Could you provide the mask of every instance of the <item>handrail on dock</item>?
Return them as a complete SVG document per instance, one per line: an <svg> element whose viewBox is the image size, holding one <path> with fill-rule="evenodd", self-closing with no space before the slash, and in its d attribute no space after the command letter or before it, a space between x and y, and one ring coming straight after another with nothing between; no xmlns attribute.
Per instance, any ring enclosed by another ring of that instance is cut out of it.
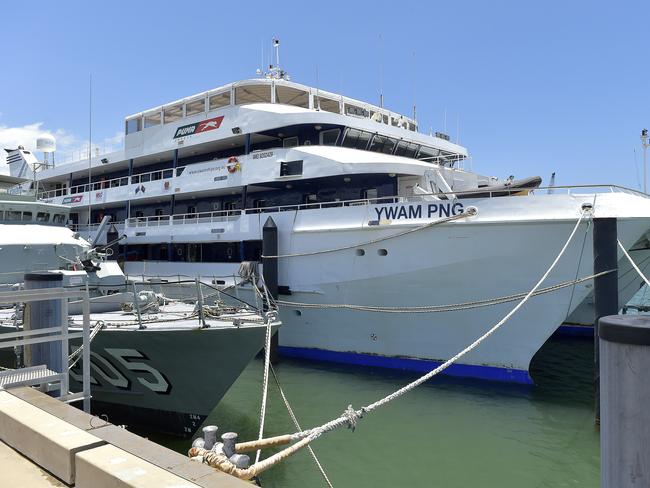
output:
<svg viewBox="0 0 650 488"><path fill-rule="evenodd" d="M35 330L18 330L14 332L0 334L0 349L22 347L26 345L56 342L61 342L61 359L62 371L57 373L47 370L44 365L37 365L32 367L6 371L0 374L0 389L29 384L41 384L49 381L60 382L60 399L67 403L83 400L83 408L86 413L90 411L90 306L88 290L73 290L57 287L56 288L34 289L4 292L0 292L0 304L9 304L26 303L50 300L62 300L59 325ZM70 339L82 339L82 392L70 393L68 367L69 343ZM82 298L83 331L70 333L68 329L68 300L72 298Z"/></svg>

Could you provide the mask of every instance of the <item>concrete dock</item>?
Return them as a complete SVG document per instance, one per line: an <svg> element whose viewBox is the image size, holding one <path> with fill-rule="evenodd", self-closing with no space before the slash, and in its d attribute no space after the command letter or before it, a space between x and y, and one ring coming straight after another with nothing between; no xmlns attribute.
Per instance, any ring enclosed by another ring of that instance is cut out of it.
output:
<svg viewBox="0 0 650 488"><path fill-rule="evenodd" d="M0 392L0 486L105 488L149 488L234 488L252 485L199 463L193 462L186 457L77 409L29 387L20 387Z"/></svg>

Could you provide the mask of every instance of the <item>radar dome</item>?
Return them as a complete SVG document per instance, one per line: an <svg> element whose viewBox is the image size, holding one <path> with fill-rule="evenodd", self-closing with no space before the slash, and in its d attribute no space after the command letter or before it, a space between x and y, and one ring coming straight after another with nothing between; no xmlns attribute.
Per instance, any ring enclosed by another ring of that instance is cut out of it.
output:
<svg viewBox="0 0 650 488"><path fill-rule="evenodd" d="M55 138L51 135L47 134L43 134L37 138L36 142L37 150L46 153L50 153L56 151L56 143Z"/></svg>

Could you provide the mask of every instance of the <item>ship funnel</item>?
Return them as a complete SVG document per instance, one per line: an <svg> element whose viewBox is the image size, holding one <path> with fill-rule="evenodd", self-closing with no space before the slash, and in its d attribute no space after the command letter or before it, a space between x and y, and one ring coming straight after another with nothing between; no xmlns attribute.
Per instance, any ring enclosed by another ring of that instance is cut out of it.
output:
<svg viewBox="0 0 650 488"><path fill-rule="evenodd" d="M23 146L18 146L17 149L4 149L7 153L7 163L9 166L11 176L33 180L34 176L34 169L39 163L36 157L29 151L25 150Z"/></svg>

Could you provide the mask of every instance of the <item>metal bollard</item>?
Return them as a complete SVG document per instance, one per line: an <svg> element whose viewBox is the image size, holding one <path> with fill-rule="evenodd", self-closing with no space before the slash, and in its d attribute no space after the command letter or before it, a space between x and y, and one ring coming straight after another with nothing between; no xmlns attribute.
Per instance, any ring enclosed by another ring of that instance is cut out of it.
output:
<svg viewBox="0 0 650 488"><path fill-rule="evenodd" d="M221 454L222 455L224 454L223 449L223 443L221 442L217 442L219 443L216 443L212 446L211 451L217 454Z"/></svg>
<svg viewBox="0 0 650 488"><path fill-rule="evenodd" d="M223 450L226 457L231 457L235 452L235 445L238 437L237 433L231 432L227 432L221 436L223 443Z"/></svg>
<svg viewBox="0 0 650 488"><path fill-rule="evenodd" d="M650 384L647 380L647 374L650 369L650 316L617 315L602 317L599 323L600 374L601 438L601 488L633 488L650 486L650 457L647 452L650 441Z"/></svg>
<svg viewBox="0 0 650 488"><path fill-rule="evenodd" d="M67 304L65 300L58 299L31 302L27 303L24 319L24 330L26 331L60 326L64 311L67 321ZM24 358L26 366L46 365L48 369L60 373L64 372L62 356L63 352L60 340L47 343L25 345ZM24 280L26 290L62 287L63 274L54 272L25 273ZM65 351L67 360L67 351Z"/></svg>
<svg viewBox="0 0 650 488"><path fill-rule="evenodd" d="M203 447L208 450L209 450L213 447L217 440L217 435L218 427L214 425L210 425L203 428L203 438L205 442Z"/></svg>
<svg viewBox="0 0 650 488"><path fill-rule="evenodd" d="M229 459L231 463L233 463L237 468L242 469L246 469L249 467L250 463L250 459L248 455L242 454L233 454Z"/></svg>

